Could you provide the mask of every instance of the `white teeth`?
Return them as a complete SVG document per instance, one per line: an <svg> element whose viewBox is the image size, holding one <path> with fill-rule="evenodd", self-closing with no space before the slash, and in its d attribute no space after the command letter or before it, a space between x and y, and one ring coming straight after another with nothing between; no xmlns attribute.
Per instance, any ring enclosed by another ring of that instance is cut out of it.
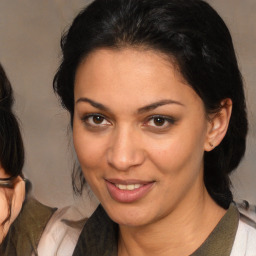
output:
<svg viewBox="0 0 256 256"><path fill-rule="evenodd" d="M127 186L125 185L119 184L118 188L119 186L119 189L124 190L125 190Z"/></svg>
<svg viewBox="0 0 256 256"><path fill-rule="evenodd" d="M135 185L133 184L129 184L131 185L127 185L127 189L130 190L134 190L135 189Z"/></svg>
<svg viewBox="0 0 256 256"><path fill-rule="evenodd" d="M143 185L141 184L131 184L127 185L119 184L115 184L115 186L121 190L129 190L131 191L139 188Z"/></svg>

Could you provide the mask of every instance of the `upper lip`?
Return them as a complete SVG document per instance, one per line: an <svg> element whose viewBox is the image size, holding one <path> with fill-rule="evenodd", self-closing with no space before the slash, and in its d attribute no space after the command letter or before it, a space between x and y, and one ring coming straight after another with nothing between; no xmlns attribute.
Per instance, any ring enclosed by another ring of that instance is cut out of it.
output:
<svg viewBox="0 0 256 256"><path fill-rule="evenodd" d="M125 179L127 180L119 179L104 179L107 181L114 184L120 184L124 185L137 184L148 184L153 182L155 181L149 181L134 179Z"/></svg>

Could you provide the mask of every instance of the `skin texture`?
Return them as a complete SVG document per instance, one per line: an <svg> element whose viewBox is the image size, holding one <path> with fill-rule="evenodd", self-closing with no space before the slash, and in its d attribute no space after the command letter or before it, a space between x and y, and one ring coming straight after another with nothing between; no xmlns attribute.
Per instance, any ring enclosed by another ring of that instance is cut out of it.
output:
<svg viewBox="0 0 256 256"><path fill-rule="evenodd" d="M232 102L227 99L223 104L223 108L218 115L207 116L201 99L195 92L184 80L178 71L167 57L155 51L129 48L119 50L101 49L90 54L80 65L76 73L75 86L75 107L73 125L73 137L76 152L86 180L110 217L120 225L119 250L119 255L173 255L187 255L195 250L204 241L223 215L225 211L214 202L208 194L203 181L203 156L205 150L211 150L220 143L225 134L230 116ZM117 200L109 190L109 182L126 184L137 183L150 185L146 192L136 200L124 201Z"/></svg>
<svg viewBox="0 0 256 256"><path fill-rule="evenodd" d="M14 187L12 188L4 188L0 187L0 210L1 208L0 215L0 243L1 243L8 232L9 229L14 220L16 219L22 207L23 202L25 197L25 183L21 177L17 177L14 183ZM0 178L8 178L8 175L7 175L2 167L0 167ZM3 224L2 224L6 218L9 214L9 210L11 207L11 214L9 220Z"/></svg>

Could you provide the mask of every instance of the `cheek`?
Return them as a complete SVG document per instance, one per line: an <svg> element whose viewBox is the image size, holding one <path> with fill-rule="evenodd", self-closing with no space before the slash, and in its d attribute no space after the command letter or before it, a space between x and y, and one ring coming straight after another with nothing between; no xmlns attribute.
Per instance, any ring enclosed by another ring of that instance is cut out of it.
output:
<svg viewBox="0 0 256 256"><path fill-rule="evenodd" d="M191 131L187 132L181 129L175 134L173 134L168 138L164 140L158 141L158 143L152 141L148 141L147 147L150 148L149 153L152 162L164 173L168 173L171 175L176 175L183 170L189 171L189 169L199 169L202 163L204 151L204 142L202 134L203 130L197 131L189 130ZM149 145L155 145L152 147Z"/></svg>
<svg viewBox="0 0 256 256"><path fill-rule="evenodd" d="M173 141L167 141L163 143L159 144L152 150L151 151L149 155L150 155L151 160L157 168L164 175L169 174L167 175L174 176L180 172L184 165L186 161L187 156L185 150L184 152L184 147L185 146L180 143L176 143L172 140Z"/></svg>
<svg viewBox="0 0 256 256"><path fill-rule="evenodd" d="M94 187L96 186L97 188L98 180L98 176L99 178L101 172L99 170L103 169L100 165L101 161L99 155L100 155L99 148L88 136L85 136L77 131L75 128L73 131L73 137L75 150L82 170L84 176L86 181L96 194L97 196L97 191L95 191Z"/></svg>
<svg viewBox="0 0 256 256"><path fill-rule="evenodd" d="M73 137L74 147L79 161L82 168L85 169L95 168L102 162L98 160L101 159L103 154L104 149L103 145L103 141L96 137L95 135L93 136L87 132L86 131L82 124L78 124L78 122L74 121L73 130Z"/></svg>

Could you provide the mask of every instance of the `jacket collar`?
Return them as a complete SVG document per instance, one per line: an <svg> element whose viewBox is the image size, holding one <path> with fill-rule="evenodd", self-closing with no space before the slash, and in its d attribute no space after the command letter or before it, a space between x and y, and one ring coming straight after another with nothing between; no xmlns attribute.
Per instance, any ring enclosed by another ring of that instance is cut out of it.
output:
<svg viewBox="0 0 256 256"><path fill-rule="evenodd" d="M96 210L86 223L79 238L78 242L74 251L73 256L80 256L84 255L91 256L117 256L118 232L118 224L114 223L108 216L100 204ZM239 213L236 207L232 203L226 213L209 236L205 241L191 256L217 256L215 255L229 256L231 252L235 237L238 225L239 217Z"/></svg>
<svg viewBox="0 0 256 256"><path fill-rule="evenodd" d="M85 225L79 238L78 242L74 251L73 256L79 256L83 255L94 256L117 256L118 227L118 225L111 220L106 213L100 204L93 214L88 220Z"/></svg>

